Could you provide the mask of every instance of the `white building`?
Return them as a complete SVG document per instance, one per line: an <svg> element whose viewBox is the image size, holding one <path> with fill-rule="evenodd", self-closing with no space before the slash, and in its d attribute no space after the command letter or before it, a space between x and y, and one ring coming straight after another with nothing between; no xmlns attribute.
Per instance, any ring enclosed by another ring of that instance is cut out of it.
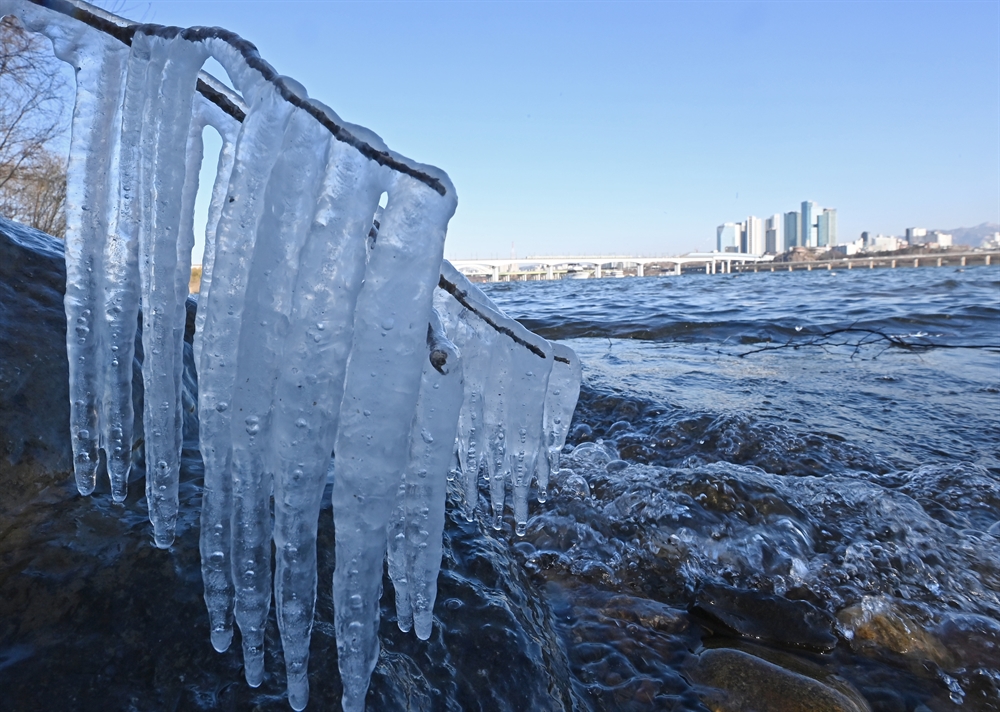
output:
<svg viewBox="0 0 1000 712"><path fill-rule="evenodd" d="M905 240L911 245L922 244L927 241L923 238L927 237L927 232L926 228L921 228L914 227L905 229Z"/></svg>
<svg viewBox="0 0 1000 712"><path fill-rule="evenodd" d="M763 255L765 252L765 244L764 221L760 218L753 216L749 216L743 224L743 235L741 243L742 252L754 255Z"/></svg>
<svg viewBox="0 0 1000 712"><path fill-rule="evenodd" d="M906 246L906 242L894 236L887 236L879 234L873 238L869 236L869 244L868 251L873 252L878 252L895 251Z"/></svg>
<svg viewBox="0 0 1000 712"><path fill-rule="evenodd" d="M950 234L935 230L927 234L925 243L928 247L935 248L945 248L953 246L953 236Z"/></svg>

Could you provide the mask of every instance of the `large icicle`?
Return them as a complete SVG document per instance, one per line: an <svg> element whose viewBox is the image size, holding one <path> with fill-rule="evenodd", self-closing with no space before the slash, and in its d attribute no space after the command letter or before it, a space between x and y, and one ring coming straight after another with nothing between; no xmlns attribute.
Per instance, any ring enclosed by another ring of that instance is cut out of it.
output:
<svg viewBox="0 0 1000 712"><path fill-rule="evenodd" d="M30 3L8 1L0 4L0 15L16 14L28 30L45 33L52 41L56 55L76 68L77 88L67 174L65 255L67 272L65 306L67 321L67 349L69 370L70 418L74 470L77 487L82 494L89 494L95 490L99 456L103 388L101 350L104 322L104 253L110 218L115 208L115 180L121 96L127 50L114 39ZM131 380L131 363L129 359L129 384Z"/></svg>
<svg viewBox="0 0 1000 712"><path fill-rule="evenodd" d="M263 679L263 640L271 596L271 545L272 529L270 505L274 464L270 430L274 385L282 360L300 254L311 224L323 177L323 166L329 134L305 113L296 109L290 121L283 146L270 173L250 270L239 342L236 385L233 393L232 454L233 509L232 528L232 561L235 590L235 615L242 634L246 680L252 686L257 687Z"/></svg>
<svg viewBox="0 0 1000 712"><path fill-rule="evenodd" d="M265 81L244 87L244 96L254 96L238 137L228 190L216 233L216 246L211 289L201 306L206 312L199 368L199 395L200 441L205 470L201 523L202 570L214 646L220 652L228 648L232 636L233 584L232 575L238 564L231 559L233 502L233 484L231 474L232 428L246 426L239 414L234 415L231 403L236 384L240 330L257 227L264 209L264 193L271 170L278 157L285 131L293 110Z"/></svg>
<svg viewBox="0 0 1000 712"><path fill-rule="evenodd" d="M433 291L441 262L446 225L456 206L453 187L443 199L423 184L403 175L395 175L355 314L355 331L335 447L336 459L333 504L336 532L336 565L333 580L338 659L344 691L342 704L347 712L361 710L378 654L379 601L386 545L386 528L408 453L408 437L417 399Z"/></svg>
<svg viewBox="0 0 1000 712"><path fill-rule="evenodd" d="M453 454L459 412L463 401L463 370L458 351L445 334L437 311L433 311L428 334L429 357L423 368L416 411L410 433L409 457L388 533L389 568L395 588L398 626L405 632L413 627L418 638L424 640L430 637L437 578L441 562L448 468Z"/></svg>
<svg viewBox="0 0 1000 712"><path fill-rule="evenodd" d="M183 324L178 328L178 318L182 318L188 285L178 294L178 250L189 131L196 79L207 53L203 46L176 36L169 39L153 35L138 34L133 41L132 54L148 54L146 97L140 152L142 218L139 233L139 263L142 288L144 369L144 423L146 458L146 493L156 546L166 549L173 541L177 513L180 460L180 374L182 370ZM186 261L190 274L190 255Z"/></svg>
<svg viewBox="0 0 1000 712"><path fill-rule="evenodd" d="M274 485L275 601L286 666L289 701L295 710L303 709L308 699L308 655L316 598L316 541L318 516L336 431L354 325L353 315L366 267L366 239L385 176L354 150L337 141L330 143L325 179L316 216L302 254L294 295L293 313L275 392L273 431L276 464Z"/></svg>

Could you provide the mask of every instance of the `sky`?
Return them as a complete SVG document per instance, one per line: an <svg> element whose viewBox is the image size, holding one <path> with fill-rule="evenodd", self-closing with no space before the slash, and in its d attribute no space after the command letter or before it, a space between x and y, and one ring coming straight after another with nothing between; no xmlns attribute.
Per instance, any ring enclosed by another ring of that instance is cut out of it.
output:
<svg viewBox="0 0 1000 712"><path fill-rule="evenodd" d="M582 254L669 255L714 248L717 225L797 209L804 199L837 209L840 243L856 239L862 231L901 235L906 227L952 228L1000 221L1000 1L938 2L527 2L256 0L156 0L115 2L116 11L132 19L163 24L225 26L257 45L262 57L348 121L372 128L395 151L446 170L458 190L458 209L449 226L445 257L460 258Z"/></svg>

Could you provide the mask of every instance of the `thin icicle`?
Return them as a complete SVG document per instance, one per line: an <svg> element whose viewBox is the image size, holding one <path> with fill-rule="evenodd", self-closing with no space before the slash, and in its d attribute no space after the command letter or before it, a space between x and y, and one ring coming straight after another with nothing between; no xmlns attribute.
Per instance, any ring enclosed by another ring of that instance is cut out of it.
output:
<svg viewBox="0 0 1000 712"><path fill-rule="evenodd" d="M486 427L484 419L484 393L492 359L492 353L498 333L482 320L463 306L451 295L439 289L435 293L435 307L440 312L447 333L461 351L463 364L464 390L463 402L459 417L457 448L462 480L462 489L464 496L464 514L467 521L473 521L478 502L480 478L486 467Z"/></svg>
<svg viewBox="0 0 1000 712"><path fill-rule="evenodd" d="M334 599L339 665L344 689L343 706L347 712L363 710L365 696L378 653L379 598L386 547L386 528L408 453L408 436L417 398L433 290L441 261L445 230L455 206L453 189L444 200L422 183L398 174L388 192L389 198L355 313L354 343L348 368L336 445L336 474L333 490L333 506L337 536Z"/></svg>
<svg viewBox="0 0 1000 712"><path fill-rule="evenodd" d="M525 348L511 348L512 361L508 389L507 427L509 435L507 450L512 487L515 531L520 537L526 533L529 489L539 455L544 459L543 440L543 418L544 398L539 398L539 394L545 392L553 362L552 347L545 341L544 358Z"/></svg>
<svg viewBox="0 0 1000 712"><path fill-rule="evenodd" d="M544 419L544 444L547 456L540 459L536 470L538 482L538 502L545 502L547 498L547 490L550 472L558 472L560 465L560 453L565 444L573 414L578 399L582 374L580 362L574 351L566 345L557 342L552 344L554 357L554 361L545 396Z"/></svg>
<svg viewBox="0 0 1000 712"><path fill-rule="evenodd" d="M196 314L193 346L195 367L200 369L202 337L207 309L201 307L207 304L208 294L210 290L215 256L216 234L232 171L235 154L235 142L240 126L233 118L223 112L214 104L202 98L197 104L197 116L200 122L211 126L218 131L222 139L222 145L218 158L215 181L212 192L205 229L204 251L202 258L202 271L199 289L199 307ZM204 80L209 77L202 72L199 76Z"/></svg>

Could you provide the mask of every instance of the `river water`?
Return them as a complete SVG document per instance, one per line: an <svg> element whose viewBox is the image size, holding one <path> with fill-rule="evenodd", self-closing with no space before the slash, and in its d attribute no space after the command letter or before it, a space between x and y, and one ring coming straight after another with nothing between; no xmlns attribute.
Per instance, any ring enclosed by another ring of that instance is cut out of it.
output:
<svg viewBox="0 0 1000 712"><path fill-rule="evenodd" d="M818 679L833 675L877 710L1000 709L1000 269L975 267L715 275L489 284L483 288L505 311L546 338L564 340L581 356L586 382L551 501L535 507L527 535L515 548L557 611L576 687L594 709L761 708L729 684L729 702L713 703L704 686L726 687L702 652L710 648L742 651ZM645 606L662 606L659 625L641 624ZM833 634L824 645L809 637ZM783 612L794 600L800 613Z"/></svg>

